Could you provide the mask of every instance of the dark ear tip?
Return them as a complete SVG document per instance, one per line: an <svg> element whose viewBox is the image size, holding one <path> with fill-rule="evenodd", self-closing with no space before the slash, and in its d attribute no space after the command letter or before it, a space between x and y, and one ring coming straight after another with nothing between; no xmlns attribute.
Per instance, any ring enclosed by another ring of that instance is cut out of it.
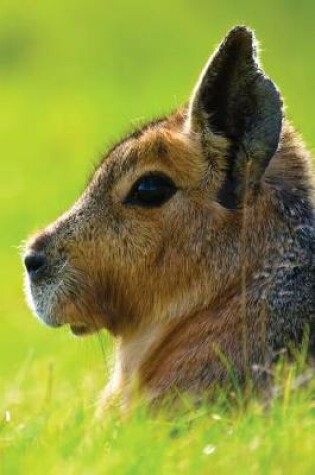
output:
<svg viewBox="0 0 315 475"><path fill-rule="evenodd" d="M238 25L234 27L226 34L225 41L227 43L240 43L249 47L253 49L255 49L256 45L256 38L253 30L248 27L244 25Z"/></svg>
<svg viewBox="0 0 315 475"><path fill-rule="evenodd" d="M255 35L254 34L253 30L245 25L236 25L227 33L227 37L235 37L250 38L254 38Z"/></svg>

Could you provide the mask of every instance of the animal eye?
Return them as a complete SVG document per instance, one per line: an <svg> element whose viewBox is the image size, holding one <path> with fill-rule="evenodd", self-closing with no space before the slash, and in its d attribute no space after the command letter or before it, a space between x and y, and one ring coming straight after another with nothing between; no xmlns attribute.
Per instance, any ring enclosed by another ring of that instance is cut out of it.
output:
<svg viewBox="0 0 315 475"><path fill-rule="evenodd" d="M138 179L131 189L124 203L146 207L156 207L160 206L170 199L175 194L177 190L176 186L170 178L161 174L149 174Z"/></svg>

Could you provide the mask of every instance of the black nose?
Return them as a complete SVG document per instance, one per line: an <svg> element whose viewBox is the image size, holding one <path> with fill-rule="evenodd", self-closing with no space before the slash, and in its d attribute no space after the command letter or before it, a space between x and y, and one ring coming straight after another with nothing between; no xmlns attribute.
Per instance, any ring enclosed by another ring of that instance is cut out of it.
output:
<svg viewBox="0 0 315 475"><path fill-rule="evenodd" d="M31 252L25 256L24 262L25 266L30 278L34 281L36 280L42 275L46 265L46 258L43 253L35 252Z"/></svg>

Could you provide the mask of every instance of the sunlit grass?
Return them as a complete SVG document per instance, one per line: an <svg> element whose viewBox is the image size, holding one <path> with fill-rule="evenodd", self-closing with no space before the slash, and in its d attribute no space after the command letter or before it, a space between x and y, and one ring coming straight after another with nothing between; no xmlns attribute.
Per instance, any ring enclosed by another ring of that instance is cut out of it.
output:
<svg viewBox="0 0 315 475"><path fill-rule="evenodd" d="M314 384L309 381L306 387L296 388L292 382L297 381L294 366L279 369L277 384L281 388L276 397L264 401L253 396L246 401L235 400L235 395L220 393L211 404L195 407L183 396L182 405L173 412L161 412L152 414L138 404L127 414L114 407L106 412L102 421L95 420L95 397L100 381L98 371L87 372L78 385L55 374L52 363L35 362L30 359L9 388L2 409L0 428L0 450L3 473L23 473L41 474L45 466L45 473L109 473L170 474L179 472L190 474L213 473L251 473L312 474L314 467L314 439L315 423Z"/></svg>

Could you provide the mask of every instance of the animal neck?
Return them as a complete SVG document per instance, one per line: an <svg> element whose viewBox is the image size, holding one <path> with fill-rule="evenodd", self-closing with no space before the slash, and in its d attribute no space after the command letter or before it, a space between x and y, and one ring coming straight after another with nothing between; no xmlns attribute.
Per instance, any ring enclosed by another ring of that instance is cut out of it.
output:
<svg viewBox="0 0 315 475"><path fill-rule="evenodd" d="M205 328L210 328L212 324L216 325L219 319L223 315L227 316L233 320L232 313L239 314L244 302L241 288L242 284L241 279L223 293L218 296L205 306L179 315L175 319L173 314L166 320L151 323L148 327L142 327L130 334L120 337L117 341L116 366L116 370L119 374L120 385L125 388L129 386L132 381L137 380L143 367L152 359L152 355L159 351L159 348L163 349L170 336L176 334L176 329L179 328L178 335L181 335L181 328L183 325L187 329L186 333L194 332L196 322L204 321ZM181 345L184 352L188 341L181 342L180 338L173 343L178 349ZM200 333L200 342L202 342L204 335Z"/></svg>

